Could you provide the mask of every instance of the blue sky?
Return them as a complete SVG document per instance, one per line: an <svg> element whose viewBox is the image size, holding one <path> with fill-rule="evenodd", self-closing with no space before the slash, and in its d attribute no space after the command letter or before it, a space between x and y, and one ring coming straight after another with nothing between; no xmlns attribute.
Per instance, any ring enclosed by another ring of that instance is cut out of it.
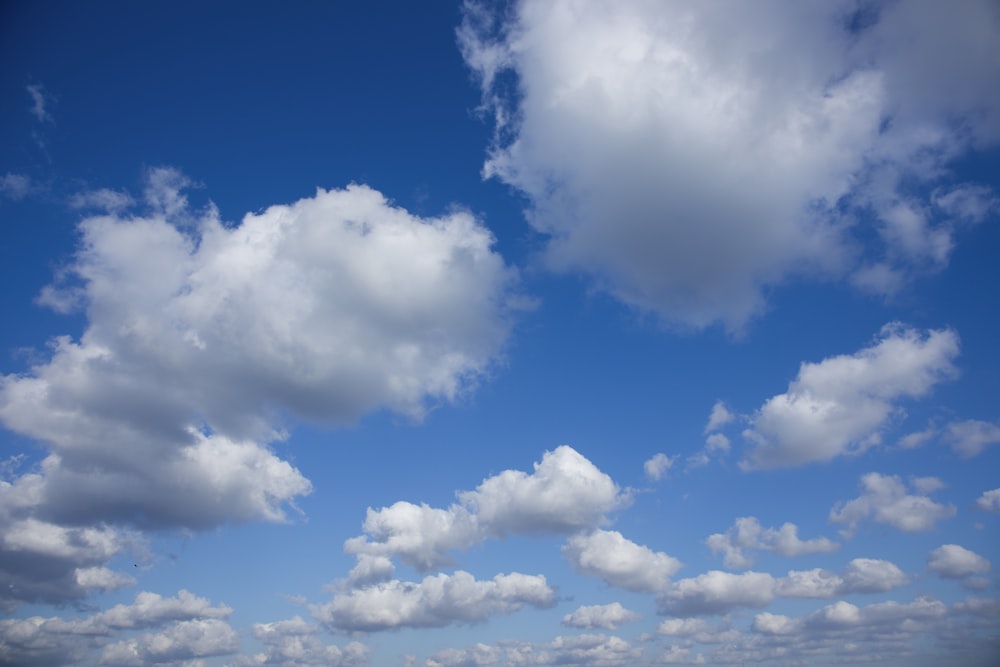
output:
<svg viewBox="0 0 1000 667"><path fill-rule="evenodd" d="M0 22L0 200L3 327L0 336L0 664L417 666L723 664L992 664L1000 653L1000 508L997 319L1000 194L1000 16L992 2L677 3L533 1L465 4L431 3L95 3L52 6L6 2Z"/></svg>

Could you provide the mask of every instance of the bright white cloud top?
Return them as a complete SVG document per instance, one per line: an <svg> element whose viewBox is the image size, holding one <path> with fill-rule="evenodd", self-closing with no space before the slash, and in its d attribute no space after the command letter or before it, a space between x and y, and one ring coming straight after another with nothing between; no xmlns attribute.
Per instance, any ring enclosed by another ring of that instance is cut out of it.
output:
<svg viewBox="0 0 1000 667"><path fill-rule="evenodd" d="M648 0L457 0L440 3L172 3L43 5L11 0L0 23L0 139L0 273L0 595L0 665L216 667L475 667L687 665L993 667L999 651L1000 444L1000 291L1000 14L993 0L727 3Z"/></svg>

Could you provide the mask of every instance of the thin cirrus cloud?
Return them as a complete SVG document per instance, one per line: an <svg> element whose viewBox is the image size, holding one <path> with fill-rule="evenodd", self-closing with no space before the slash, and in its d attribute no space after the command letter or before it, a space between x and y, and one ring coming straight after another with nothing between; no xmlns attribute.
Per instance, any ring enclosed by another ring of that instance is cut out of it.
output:
<svg viewBox="0 0 1000 667"><path fill-rule="evenodd" d="M831 357L816 363L803 363L787 391L771 398L751 417L750 426L742 434L753 445L740 466L746 469L788 467L830 460L839 456L859 454L881 441L880 429L894 416L901 413L900 401L924 396L938 383L958 374L953 362L959 351L959 340L956 332L945 329L921 333L897 323L885 325L874 344L855 353Z"/></svg>
<svg viewBox="0 0 1000 667"><path fill-rule="evenodd" d="M204 529L245 520L286 520L285 507L312 489L309 480L270 450L269 443L286 437L281 425L286 415L321 422L344 422L384 407L418 419L431 403L451 400L467 391L500 355L512 323L508 304L517 276L492 249L493 237L472 215L459 211L434 219L416 218L367 186L316 192L315 196L247 215L239 225L225 225L213 206L193 211L184 192L191 182L174 169L160 168L148 171L143 214L118 212L125 200L107 193L83 197L79 205L102 205L109 211L81 220L81 244L62 281L43 290L39 301L60 311L83 310L88 324L78 340L65 336L54 339L48 359L0 380L0 420L6 428L41 442L49 451L39 466L0 483L0 521L5 537L0 554L1 597L16 600L53 600L53 586L63 586L65 600L83 597L83 586L72 582L78 568L94 568L129 546L127 527ZM68 533L80 533L76 554L64 549ZM73 526L94 523L87 536Z"/></svg>
<svg viewBox="0 0 1000 667"><path fill-rule="evenodd" d="M696 11L671 3L629 2L615 3L523 0L504 16L471 2L458 35L464 58L481 82L484 109L493 113L496 132L483 173L516 187L529 198L529 223L547 238L546 259L553 269L586 273L601 288L628 305L655 313L667 323L698 328L719 322L736 331L765 308L764 290L794 277L842 278L867 291L891 295L917 273L947 265L959 229L996 204L985 185L948 180L950 161L971 149L994 145L1000 138L1000 95L995 91L1000 65L980 55L992 51L989 2L967 3L960 12L903 2L880 7L875 21L852 21L856 5L842 2L795 6L773 3L756 6L703 5ZM924 196L909 185L924 185Z"/></svg>

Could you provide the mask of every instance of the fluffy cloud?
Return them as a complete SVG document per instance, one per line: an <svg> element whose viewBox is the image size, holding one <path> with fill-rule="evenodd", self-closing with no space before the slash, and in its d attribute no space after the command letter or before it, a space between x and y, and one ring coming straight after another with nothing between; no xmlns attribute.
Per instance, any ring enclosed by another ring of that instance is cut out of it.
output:
<svg viewBox="0 0 1000 667"><path fill-rule="evenodd" d="M611 478L570 447L562 446L544 454L541 462L535 463L533 474L509 469L485 480L474 490L457 493L459 502L444 510L402 501L378 510L369 508L363 527L365 535L349 539L344 545L348 553L397 557L404 562L425 571L451 563L448 551L466 548L489 537L502 537L509 534L568 534L604 523L606 514L629 503L629 496L621 491Z"/></svg>
<svg viewBox="0 0 1000 667"><path fill-rule="evenodd" d="M702 644L716 644L735 641L740 635L739 631L726 626L712 623L700 618L688 618L678 619L662 620L657 629L657 634L673 637L691 639Z"/></svg>
<svg viewBox="0 0 1000 667"><path fill-rule="evenodd" d="M873 626L878 626L884 630L887 626L899 628L905 627L905 623L939 619L946 615L948 609L939 601L923 597L907 604L890 601L861 607L842 601L824 607L806 616L796 619L764 612L755 616L752 626L753 631L764 635L823 634L848 631L864 632Z"/></svg>
<svg viewBox="0 0 1000 667"><path fill-rule="evenodd" d="M776 581L772 576L766 573L750 572L735 574L720 571L711 571L696 577L677 581L660 597L660 612L668 615L677 617L722 614L738 607L760 608L771 602L775 597Z"/></svg>
<svg viewBox="0 0 1000 667"><path fill-rule="evenodd" d="M775 552L785 556L796 556L808 554L830 552L839 548L838 544L826 538L818 538L804 541L799 539L796 524L786 523L779 528L763 528L755 517L741 517L723 534L713 534L705 541L713 553L724 552L724 562L727 567L744 569L752 566L754 560L743 551L753 549Z"/></svg>
<svg viewBox="0 0 1000 667"><path fill-rule="evenodd" d="M644 463L644 472L649 479L657 481L662 479L666 475L673 465L677 457L670 457L663 453L657 453Z"/></svg>
<svg viewBox="0 0 1000 667"><path fill-rule="evenodd" d="M907 494L905 485L898 476L886 476L870 472L862 477L860 486L862 491L859 497L845 503L839 503L832 508L829 517L831 521L848 525L847 532L851 533L860 521L869 517L876 522L891 525L900 530L910 532L929 530L938 522L954 516L956 512L955 506L937 503L925 495L917 495Z"/></svg>
<svg viewBox="0 0 1000 667"><path fill-rule="evenodd" d="M981 509L1000 513L1000 487L983 493L977 500L977 507Z"/></svg>
<svg viewBox="0 0 1000 667"><path fill-rule="evenodd" d="M517 641L505 641L502 646L491 646L480 643L465 649L448 649L434 654L423 663L423 667L485 667L505 665L533 666L538 665L577 665L581 667L627 667L637 664L642 655L642 650L632 646L626 641L616 636L584 634L575 636L560 636L547 643L533 643Z"/></svg>
<svg viewBox="0 0 1000 667"><path fill-rule="evenodd" d="M326 644L317 636L319 629L316 625L307 622L300 617L296 616L288 620L269 623L253 624L252 631L253 637L264 645L264 650L251 656L240 657L233 665L240 667L268 666L281 667L303 667L307 666L328 667L359 667L368 664L368 648L357 642L350 642L342 648Z"/></svg>
<svg viewBox="0 0 1000 667"><path fill-rule="evenodd" d="M764 307L763 290L796 275L848 277L865 289L885 292L897 289L912 271L943 266L952 250L962 194L985 189L972 183L920 196L909 184L933 185L946 179L948 162L973 146L994 144L1000 137L999 100L992 84L1000 75L1000 64L983 56L994 45L998 29L988 0L970 3L960 12L901 3L882 6L865 23L853 20L857 5L845 2L790 7L781 1L746 8L700 3L695 7L637 0L616 3L522 0L500 16L474 2L459 33L463 56L481 80L484 106L494 114L497 133L483 172L521 190L530 200L529 222L548 238L546 256L552 268L589 273L597 285L625 303L654 312L667 321L700 328L717 321L737 329Z"/></svg>
<svg viewBox="0 0 1000 667"><path fill-rule="evenodd" d="M957 579L979 574L984 574L990 571L991 565L987 559L976 553L958 545L952 544L946 544L935 549L928 555L928 568L943 577Z"/></svg>
<svg viewBox="0 0 1000 667"><path fill-rule="evenodd" d="M38 467L0 486L0 534L18 536L33 525L52 525L46 534L83 524L204 529L235 521L285 519L285 507L312 487L298 470L272 453L268 443L287 437L280 424L287 417L339 423L383 407L419 418L431 403L454 399L490 367L502 348L511 324L507 302L515 276L492 249L493 236L469 214L460 211L424 220L391 205L381 194L365 186L318 192L312 197L245 216L240 225L223 224L214 208L192 211L182 190L190 181L170 168L148 172L144 214L115 213L125 201L106 190L80 198L80 205L99 204L112 211L80 222L81 245L62 282L44 290L39 300L59 310L83 309L88 323L79 341L63 336L52 341L50 355L23 373L0 377L0 421L8 429L42 442L50 451ZM77 568L103 564L81 554L52 579L65 579ZM8 563L26 551L24 544L8 544L0 555L0 578Z"/></svg>
<svg viewBox="0 0 1000 667"><path fill-rule="evenodd" d="M755 445L742 464L745 468L774 468L829 460L842 455L857 454L880 441L880 430L892 416L900 413L898 400L923 396L937 383L953 376L956 371L952 363L959 350L958 336L950 330L933 330L923 334L898 324L884 326L879 338L873 345L853 354L828 358L818 363L803 363L787 392L770 398L752 418L751 427L743 433Z"/></svg>
<svg viewBox="0 0 1000 667"><path fill-rule="evenodd" d="M489 581L479 581L463 570L450 575L442 574L428 576L418 583L393 580L336 594L330 602L312 607L313 616L330 629L369 632L408 627L440 627L455 623L471 623L483 621L495 615L517 611L526 605L542 608L551 607L555 602L555 593L547 584L544 576L515 573L498 575Z"/></svg>
<svg viewBox="0 0 1000 667"><path fill-rule="evenodd" d="M618 602L604 605L583 606L564 616L562 620L563 625L577 628L614 630L622 624L635 621L640 618L639 614L625 608Z"/></svg>
<svg viewBox="0 0 1000 667"><path fill-rule="evenodd" d="M224 605L214 606L207 600L183 590L175 597L167 598L148 592L139 593L131 605L120 604L106 611L81 619L44 618L38 617L0 621L0 663L30 665L87 664L86 655L101 650L99 664L120 665L140 665L170 662L233 653L238 645L238 636L225 620L232 614L232 609ZM132 638L106 643L121 634L132 630L159 630Z"/></svg>
<svg viewBox="0 0 1000 667"><path fill-rule="evenodd" d="M776 594L784 597L799 598L830 598L843 595L862 593L880 593L890 591L909 582L906 576L895 564L883 560L859 558L852 560L841 575L820 568L804 571L791 571L777 582Z"/></svg>
<svg viewBox="0 0 1000 667"><path fill-rule="evenodd" d="M705 435L715 431L736 419L736 416L731 413L722 401L717 401L713 406L709 419L704 430Z"/></svg>
<svg viewBox="0 0 1000 667"><path fill-rule="evenodd" d="M571 537L563 547L563 552L574 568L583 573L599 577L609 584L632 591L647 592L664 591L669 585L669 578L681 568L680 561L662 552L655 552L645 546L634 543L616 531L596 530L589 533L582 533Z"/></svg>
<svg viewBox="0 0 1000 667"><path fill-rule="evenodd" d="M944 436L954 451L964 458L970 458L979 454L988 446L1000 443L1000 425L993 423L977 420L968 420L950 423L945 431Z"/></svg>

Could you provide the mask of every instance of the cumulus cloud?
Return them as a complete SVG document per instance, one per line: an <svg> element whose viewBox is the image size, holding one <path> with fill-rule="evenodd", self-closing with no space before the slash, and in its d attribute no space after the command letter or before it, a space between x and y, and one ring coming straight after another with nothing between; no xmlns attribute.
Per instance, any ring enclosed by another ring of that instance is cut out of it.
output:
<svg viewBox="0 0 1000 667"><path fill-rule="evenodd" d="M565 626L587 629L599 629L616 630L620 625L638 620L640 615L623 607L619 602L604 605L582 606L573 612L564 616L562 622Z"/></svg>
<svg viewBox="0 0 1000 667"><path fill-rule="evenodd" d="M645 546L634 543L617 531L595 530L589 533L582 533L571 537L563 547L563 553L575 569L585 574L598 577L611 585L637 592L655 592L665 590L669 585L669 578L681 568L680 561L662 552L655 552Z"/></svg>
<svg viewBox="0 0 1000 667"><path fill-rule="evenodd" d="M493 235L467 212L457 211L430 220L412 216L369 187L354 185L246 215L239 224L224 224L213 206L193 211L183 190L191 181L174 169L149 170L142 212L127 214L117 210L124 201L110 190L80 197L79 205L101 204L108 212L81 220L81 246L61 281L44 290L39 300L60 310L83 309L88 324L78 341L64 335L51 341L49 357L21 373L0 378L0 421L6 428L41 442L50 451L39 467L0 488L2 533L17 532L20 521L43 521L58 526L97 524L203 529L234 521L285 519L285 508L312 488L299 471L273 453L269 444L288 436L282 424L288 417L327 423L350 421L382 407L419 418L430 405L458 397L486 372L500 353L511 324L507 301L516 275L492 249ZM81 561L75 567L99 566L101 562Z"/></svg>
<svg viewBox="0 0 1000 667"><path fill-rule="evenodd" d="M464 649L447 649L434 654L422 663L423 667L481 667L505 665L577 665L581 667L627 667L638 663L642 656L642 649L635 647L619 637L599 634L584 634L575 636L559 636L549 642L504 641L502 645L492 646L480 643Z"/></svg>
<svg viewBox="0 0 1000 667"><path fill-rule="evenodd" d="M874 344L853 354L831 357L817 363L803 363L795 380L790 383L788 391L770 398L753 416L744 436L754 445L741 465L746 469L785 467L830 460L838 456L858 454L881 441L880 429L894 416L902 414L901 399L922 397L936 384L955 375L956 370L952 362L959 350L958 336L951 330L932 330L922 334L913 329L894 323L885 326Z"/></svg>
<svg viewBox="0 0 1000 667"><path fill-rule="evenodd" d="M644 463L644 471L647 477L652 480L657 481L661 480L669 471L673 465L677 457L670 457L663 453L657 453Z"/></svg>
<svg viewBox="0 0 1000 667"><path fill-rule="evenodd" d="M884 630L888 627L903 628L908 623L939 619L947 615L947 607L939 601L922 596L911 603L903 604L893 601L883 602L861 607L842 601L824 607L803 617L795 618L764 612L755 616L751 627L754 632L765 635L785 635L802 634L811 635L847 632L863 633L868 631L874 626Z"/></svg>
<svg viewBox="0 0 1000 667"><path fill-rule="evenodd" d="M958 545L952 544L945 544L933 550L928 557L928 568L945 578L959 579L978 574L985 574L990 571L991 567L989 560L974 552Z"/></svg>
<svg viewBox="0 0 1000 667"><path fill-rule="evenodd" d="M784 577L777 581L776 594L783 597L798 598L826 598L859 593L880 593L887 592L906 584L908 580L905 574L894 564L888 561L875 559L859 558L852 560L840 575L821 568L804 571L791 571Z"/></svg>
<svg viewBox="0 0 1000 667"><path fill-rule="evenodd" d="M240 656L233 664L238 667L268 666L281 667L361 667L368 664L369 648L357 642L350 642L342 648L324 643L318 635L319 627L296 616L291 619L269 623L257 623L252 626L252 635L264 646L264 650L249 656Z"/></svg>
<svg viewBox="0 0 1000 667"><path fill-rule="evenodd" d="M151 664L159 664L208 657L232 654L239 649L239 637L236 631L225 622L219 620L205 619L179 622L160 632L143 634L136 638L123 640L105 647L100 658L100 664L118 667L140 667Z"/></svg>
<svg viewBox="0 0 1000 667"><path fill-rule="evenodd" d="M346 541L345 550L350 553L397 557L404 562L425 571L451 563L450 551L468 547L490 537L502 537L509 534L568 534L604 523L606 514L627 504L629 500L612 479L571 447L561 446L543 455L531 474L515 470L507 470L486 479L474 490L458 492L458 502L445 509L401 501L378 510L369 508L363 526L365 534Z"/></svg>
<svg viewBox="0 0 1000 667"><path fill-rule="evenodd" d="M515 612L527 605L539 608L549 608L555 604L555 593L542 575L500 574L488 581L476 580L469 572L457 571L451 575L443 574L428 576L418 583L393 580L336 594L330 602L312 607L313 616L331 630L372 632L406 627L415 628L440 627L455 623L472 623L484 621L495 615Z"/></svg>
<svg viewBox="0 0 1000 667"><path fill-rule="evenodd" d="M659 598L660 612L666 615L678 617L723 614L739 607L761 608L768 604L774 599L776 588L776 581L770 574L750 571L740 574L735 574L719 571L711 571L696 577L677 581Z"/></svg>
<svg viewBox="0 0 1000 667"><path fill-rule="evenodd" d="M790 557L809 554L830 552L839 548L839 544L826 538L817 538L803 541L798 537L797 526L791 523L785 523L779 528L764 528L755 517L741 517L723 534L713 534L706 539L706 543L713 553L723 553L725 567L744 569L751 567L754 559L744 550L766 550Z"/></svg>
<svg viewBox="0 0 1000 667"><path fill-rule="evenodd" d="M879 7L866 22L854 21L855 3L829 3L792 7L780 2L738 7L699 3L696 7L636 0L616 3L522 0L502 15L473 2L458 35L463 57L481 81L484 107L494 114L496 133L483 172L522 191L529 199L528 222L547 238L546 259L554 269L587 273L598 286L626 304L656 313L667 322L699 328L719 321L736 330L765 308L764 290L794 277L844 277L867 289L883 292L898 289L913 272L943 267L953 249L956 224L967 217L956 196L929 194L948 178L948 162L971 148L994 144L1000 137L1000 99L992 84L1000 75L1000 65L981 54L990 52L1000 30L989 0L970 3L960 12L903 2ZM977 193L985 187L967 182L953 186L958 192ZM916 195L912 182L928 186Z"/></svg>
<svg viewBox="0 0 1000 667"><path fill-rule="evenodd" d="M722 401L717 401L713 406L709 419L703 433L708 434L717 430L735 420L736 416L730 412Z"/></svg>
<svg viewBox="0 0 1000 667"><path fill-rule="evenodd" d="M983 493L977 500L976 504L979 509L1000 513L1000 487Z"/></svg>
<svg viewBox="0 0 1000 667"><path fill-rule="evenodd" d="M868 517L878 523L887 524L906 532L927 531L937 523L955 515L956 509L954 505L937 503L925 495L916 495L907 493L906 487L898 476L887 476L876 473L868 473L861 478L861 496L852 500L836 504L831 510L829 517L830 521L847 525L846 533L852 533L859 522Z"/></svg>
<svg viewBox="0 0 1000 667"><path fill-rule="evenodd" d="M727 625L721 625L707 621L701 618L676 618L662 621L657 628L657 634L672 637L678 637L695 641L701 644L718 644L735 641L741 633Z"/></svg>
<svg viewBox="0 0 1000 667"><path fill-rule="evenodd" d="M981 453L986 447L1000 443L1000 425L979 420L964 420L950 423L946 428L944 434L945 440L949 442L953 450L963 458L971 458Z"/></svg>

